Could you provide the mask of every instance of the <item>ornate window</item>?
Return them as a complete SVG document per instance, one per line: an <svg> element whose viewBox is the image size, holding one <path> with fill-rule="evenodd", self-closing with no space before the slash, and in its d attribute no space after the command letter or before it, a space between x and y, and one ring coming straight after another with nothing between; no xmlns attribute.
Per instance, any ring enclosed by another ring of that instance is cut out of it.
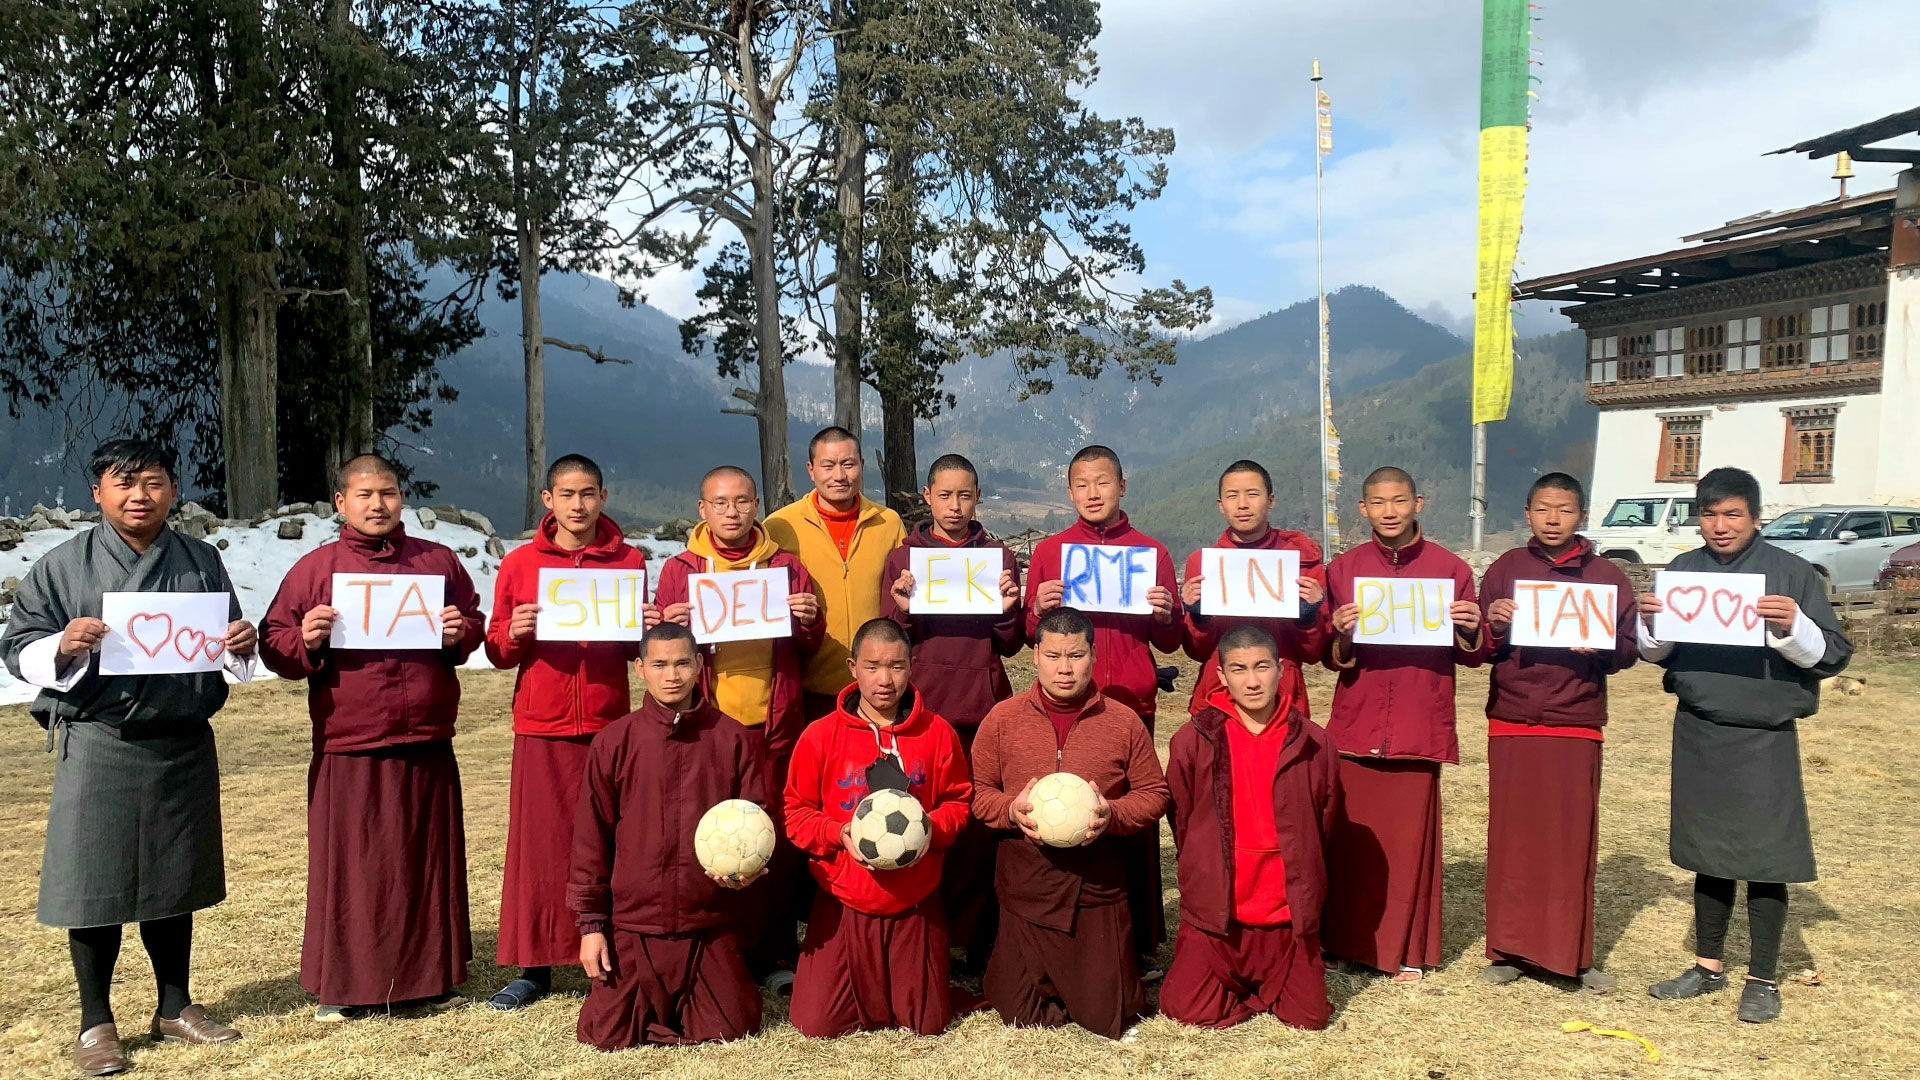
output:
<svg viewBox="0 0 1920 1080"><path fill-rule="evenodd" d="M1656 466L1656 481L1665 483L1694 481L1698 479L1704 413L1669 414L1662 417L1661 443Z"/></svg>
<svg viewBox="0 0 1920 1080"><path fill-rule="evenodd" d="M1782 475L1782 483L1829 483L1833 481L1836 422L1839 405L1822 405L1782 409L1786 422L1786 438Z"/></svg>

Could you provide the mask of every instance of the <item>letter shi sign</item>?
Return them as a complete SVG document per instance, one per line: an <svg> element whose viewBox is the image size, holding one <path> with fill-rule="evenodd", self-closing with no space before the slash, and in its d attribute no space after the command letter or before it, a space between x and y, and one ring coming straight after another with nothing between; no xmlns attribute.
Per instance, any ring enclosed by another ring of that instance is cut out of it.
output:
<svg viewBox="0 0 1920 1080"><path fill-rule="evenodd" d="M1061 580L1064 588L1062 605L1080 610L1132 614L1150 614L1152 610L1146 592L1157 583L1156 555L1152 548L1143 546L1064 544L1061 550Z"/></svg>
<svg viewBox="0 0 1920 1080"><path fill-rule="evenodd" d="M997 547L943 549L915 547L908 549L909 571L915 582L909 610L914 615L956 615L1001 614L1003 609L1000 581L1004 568L1004 551Z"/></svg>
<svg viewBox="0 0 1920 1080"><path fill-rule="evenodd" d="M688 580L691 629L696 642L702 644L747 640L790 637L792 633L791 615L786 601L791 589L786 567L689 575Z"/></svg>
<svg viewBox="0 0 1920 1080"><path fill-rule="evenodd" d="M1515 611L1508 637L1513 645L1531 647L1606 649L1614 648L1617 611L1617 594L1615 585L1548 581L1520 581L1515 583Z"/></svg>
<svg viewBox="0 0 1920 1080"><path fill-rule="evenodd" d="M647 598L647 577L645 569L587 569L544 567L538 571L535 635L538 640L573 641L639 641L644 634L643 605Z"/></svg>
<svg viewBox="0 0 1920 1080"><path fill-rule="evenodd" d="M331 648L345 650L377 649L386 650L440 649L443 645L440 613L444 606L445 579L438 575L359 573L336 573L332 575L331 605L336 611L329 643Z"/></svg>

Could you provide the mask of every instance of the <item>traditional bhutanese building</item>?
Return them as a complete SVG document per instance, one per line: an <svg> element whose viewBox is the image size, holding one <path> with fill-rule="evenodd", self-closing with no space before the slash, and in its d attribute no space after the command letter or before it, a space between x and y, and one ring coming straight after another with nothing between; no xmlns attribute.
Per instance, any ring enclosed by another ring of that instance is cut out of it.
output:
<svg viewBox="0 0 1920 1080"><path fill-rule="evenodd" d="M1701 473L1724 464L1745 468L1761 479L1766 512L1819 503L1920 503L1920 234L1915 225L1920 212L1920 151L1873 145L1920 129L1920 108L1776 151L1908 164L1893 189L1846 195L1801 208L1753 215L1683 238L1679 248L1522 282L1517 297L1567 303L1561 310L1586 334L1586 396L1599 409L1591 503L1602 510L1621 495L1689 491ZM1835 177L1850 175L1849 159L1840 158Z"/></svg>

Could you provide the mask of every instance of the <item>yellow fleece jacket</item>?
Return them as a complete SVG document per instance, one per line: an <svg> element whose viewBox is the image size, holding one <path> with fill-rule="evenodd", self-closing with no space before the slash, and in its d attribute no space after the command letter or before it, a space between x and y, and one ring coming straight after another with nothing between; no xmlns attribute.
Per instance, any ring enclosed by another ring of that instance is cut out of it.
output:
<svg viewBox="0 0 1920 1080"><path fill-rule="evenodd" d="M770 639L760 639L713 644L712 674L715 706L747 727L765 724L769 715L774 674L774 642ZM763 528L757 526L753 529L751 550L746 558L738 561L729 560L717 554L708 524L701 522L688 534L687 547L690 552L707 560L710 573L754 568L765 564L779 549Z"/></svg>
<svg viewBox="0 0 1920 1080"><path fill-rule="evenodd" d="M853 634L864 622L879 617L884 566L888 555L906 539L903 523L896 512L861 495L859 513L847 556L843 559L818 511L812 491L768 516L764 524L767 533L780 548L794 555L812 575L825 623L824 640L806 664L801 684L807 692L835 695L851 681L846 663Z"/></svg>

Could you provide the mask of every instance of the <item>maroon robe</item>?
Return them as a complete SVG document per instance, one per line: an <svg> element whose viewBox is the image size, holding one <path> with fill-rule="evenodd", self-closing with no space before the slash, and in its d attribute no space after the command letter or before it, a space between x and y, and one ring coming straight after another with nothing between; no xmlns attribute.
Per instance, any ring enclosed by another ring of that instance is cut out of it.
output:
<svg viewBox="0 0 1920 1080"><path fill-rule="evenodd" d="M649 699L636 711L608 726L592 743L576 815L567 899L580 933L607 933L612 951L613 976L593 983L577 1024L579 1040L603 1049L739 1038L757 1031L761 1017L760 995L746 967L738 932L763 904L754 887L739 891L723 889L706 876L693 851L693 837L700 817L717 802L737 798L768 805L763 739L702 700L677 714Z"/></svg>
<svg viewBox="0 0 1920 1080"><path fill-rule="evenodd" d="M1489 812L1486 892L1487 956L1492 961L1518 962L1573 978L1593 965L1594 886L1597 872L1598 802L1601 780L1602 742L1587 738L1535 735L1494 737L1489 740Z"/></svg>
<svg viewBox="0 0 1920 1080"><path fill-rule="evenodd" d="M565 904L573 826L580 788L594 736L562 737L515 735L510 769L509 816L496 956L498 963L529 967L577 964L579 938L574 917Z"/></svg>
<svg viewBox="0 0 1920 1080"><path fill-rule="evenodd" d="M948 934L938 895L931 895L905 911L879 915L862 912L823 890L816 893L796 976L789 1017L796 1029L809 1038L832 1038L851 1033L899 1027L927 1037L942 1034L955 1012L948 985Z"/></svg>
<svg viewBox="0 0 1920 1080"><path fill-rule="evenodd" d="M385 537L369 537L343 526L339 539L305 555L290 569L261 623L260 654L269 668L287 679L306 679L315 753L309 774L308 891L301 968L301 985L328 1005L377 1005L442 995L465 980L471 953L460 784L451 742L461 692L455 669L482 642L483 624L477 595L467 571L450 548L408 536L400 527ZM331 576L335 573L433 574L445 578L445 602L463 612L463 636L453 648L421 650L307 650L299 629L306 612L331 600Z"/></svg>
<svg viewBox="0 0 1920 1080"><path fill-rule="evenodd" d="M1228 1028L1265 1012L1293 1027L1316 1031L1325 1028L1332 1014L1318 942L1297 936L1292 926L1254 927L1233 923L1224 935L1211 934L1187 922L1177 930L1174 957L1161 989L1161 1013L1181 1023L1208 1028Z"/></svg>

